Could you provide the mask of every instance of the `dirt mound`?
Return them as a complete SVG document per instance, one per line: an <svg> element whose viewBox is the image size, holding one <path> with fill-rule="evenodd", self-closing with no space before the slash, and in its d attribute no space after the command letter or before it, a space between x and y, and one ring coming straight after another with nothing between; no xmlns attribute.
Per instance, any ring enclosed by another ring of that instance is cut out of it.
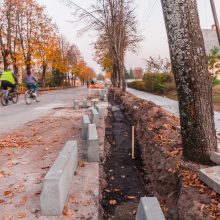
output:
<svg viewBox="0 0 220 220"><path fill-rule="evenodd" d="M115 95L117 102L121 104L125 113L135 127L137 139L141 148L145 172L147 181L151 183L146 186L149 192L150 192L159 199L162 208L167 219L203 220L214 219L220 219L220 201L219 196L200 181L198 175L198 170L201 165L184 160L182 153L181 136L179 130L179 119L175 117L153 103L145 101L127 93L123 93L119 90L115 89Z"/></svg>

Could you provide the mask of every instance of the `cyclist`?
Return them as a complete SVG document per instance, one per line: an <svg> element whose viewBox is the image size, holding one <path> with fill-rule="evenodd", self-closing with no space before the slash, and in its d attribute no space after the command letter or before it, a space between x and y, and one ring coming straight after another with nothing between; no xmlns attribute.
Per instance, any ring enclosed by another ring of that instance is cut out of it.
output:
<svg viewBox="0 0 220 220"><path fill-rule="evenodd" d="M1 87L3 90L7 90L9 87L11 90L11 92L14 92L17 84L18 84L18 82L17 78L13 73L10 68L7 68L6 70L2 72L0 77L1 83Z"/></svg>
<svg viewBox="0 0 220 220"><path fill-rule="evenodd" d="M30 70L29 72L28 70L25 82L27 87L29 90L33 88L34 92L33 95L36 96L37 96L37 82L39 85L39 83L36 79L32 74Z"/></svg>

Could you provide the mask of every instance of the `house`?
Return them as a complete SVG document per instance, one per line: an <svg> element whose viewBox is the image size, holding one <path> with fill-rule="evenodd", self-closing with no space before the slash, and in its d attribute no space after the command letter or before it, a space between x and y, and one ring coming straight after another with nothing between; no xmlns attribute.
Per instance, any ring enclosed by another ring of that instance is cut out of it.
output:
<svg viewBox="0 0 220 220"><path fill-rule="evenodd" d="M211 29L202 29L203 36L205 45L206 53L208 55L210 54L212 49L215 47L217 47L220 51L220 47L218 39L217 34L215 27L215 25L213 25Z"/></svg>

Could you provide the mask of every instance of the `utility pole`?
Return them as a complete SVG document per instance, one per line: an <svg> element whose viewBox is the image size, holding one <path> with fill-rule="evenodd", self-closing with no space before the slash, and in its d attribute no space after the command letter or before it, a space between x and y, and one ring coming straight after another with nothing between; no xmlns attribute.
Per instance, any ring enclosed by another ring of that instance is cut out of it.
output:
<svg viewBox="0 0 220 220"><path fill-rule="evenodd" d="M212 10L215 23L216 30L218 38L219 44L220 46L220 28L218 20L218 18L215 5L214 0L210 0L210 2Z"/></svg>

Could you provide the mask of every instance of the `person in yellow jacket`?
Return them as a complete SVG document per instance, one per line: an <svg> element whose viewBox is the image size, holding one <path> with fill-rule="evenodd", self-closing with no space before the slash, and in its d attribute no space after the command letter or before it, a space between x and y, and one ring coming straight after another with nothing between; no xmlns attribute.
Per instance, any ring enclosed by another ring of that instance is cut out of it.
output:
<svg viewBox="0 0 220 220"><path fill-rule="evenodd" d="M8 69L4 71L0 74L1 88L4 90L8 90L6 89L11 88L11 92L15 92L14 91L16 87L16 85L18 82L16 77L10 69Z"/></svg>

